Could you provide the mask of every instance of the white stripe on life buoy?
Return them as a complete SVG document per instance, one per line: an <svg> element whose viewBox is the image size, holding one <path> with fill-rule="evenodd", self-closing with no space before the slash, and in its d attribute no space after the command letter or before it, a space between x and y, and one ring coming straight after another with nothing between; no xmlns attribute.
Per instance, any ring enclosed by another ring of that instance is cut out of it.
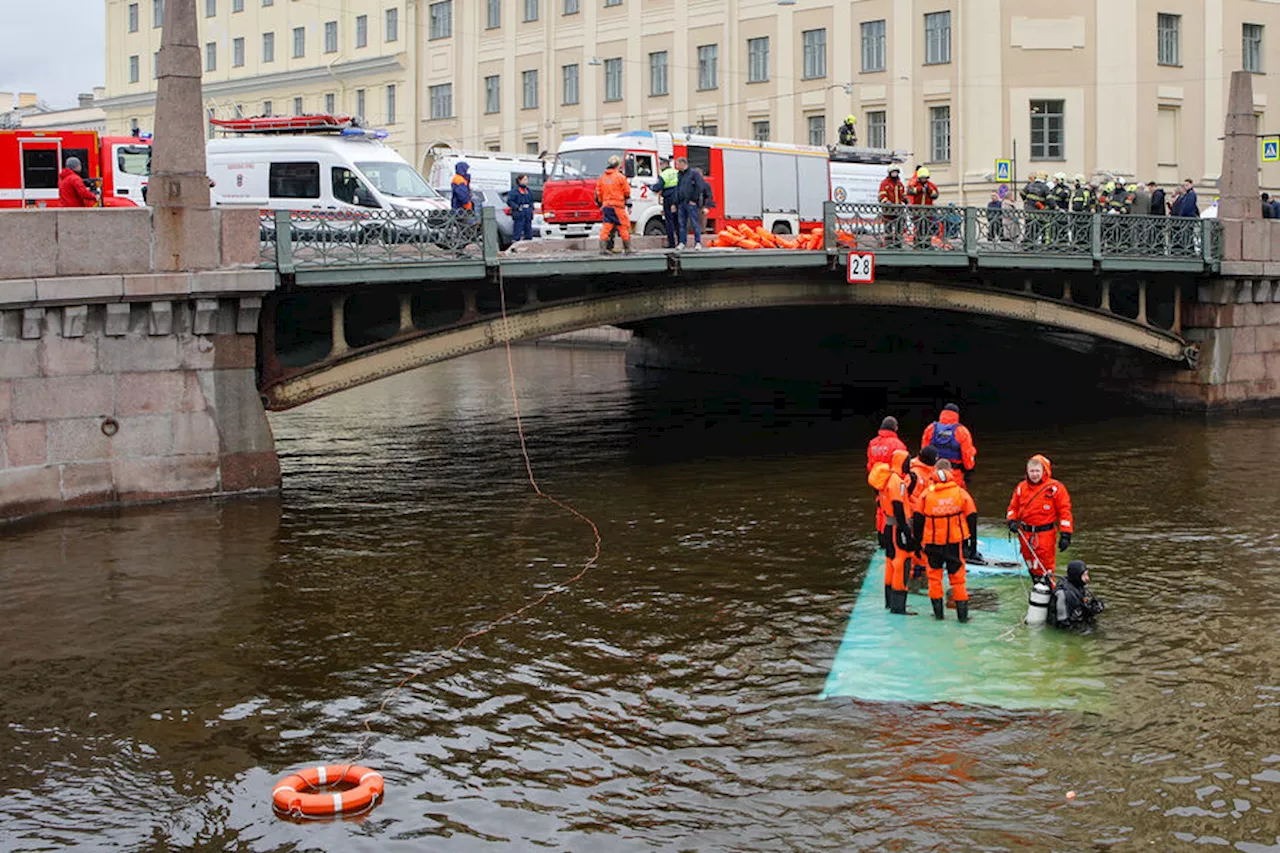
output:
<svg viewBox="0 0 1280 853"><path fill-rule="evenodd" d="M362 785L367 778L371 777L377 777L381 778L379 773L376 771L371 771L364 774L359 778L357 785Z"/></svg>
<svg viewBox="0 0 1280 853"><path fill-rule="evenodd" d="M272 791L272 796L273 798L279 793L283 791L289 791L295 793L297 793L296 789L291 786L281 786Z"/></svg>
<svg viewBox="0 0 1280 853"><path fill-rule="evenodd" d="M317 782L322 785L326 784L327 780L326 773L326 768L323 766L317 768L318 775Z"/></svg>
<svg viewBox="0 0 1280 853"><path fill-rule="evenodd" d="M343 809L342 806L342 795L339 793L332 794L334 806L334 813L341 813Z"/></svg>

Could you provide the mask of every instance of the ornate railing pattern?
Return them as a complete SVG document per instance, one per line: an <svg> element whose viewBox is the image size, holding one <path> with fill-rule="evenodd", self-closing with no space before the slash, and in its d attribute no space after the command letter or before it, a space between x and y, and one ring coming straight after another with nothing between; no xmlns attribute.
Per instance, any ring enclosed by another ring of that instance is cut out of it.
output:
<svg viewBox="0 0 1280 853"><path fill-rule="evenodd" d="M1216 220L1162 216L943 206L837 204L828 206L828 247L881 252L957 252L975 256L987 255L1076 256L1086 258L1201 259L1207 262L1221 260L1221 226Z"/></svg>
<svg viewBox="0 0 1280 853"><path fill-rule="evenodd" d="M401 263L410 264L444 260L481 260L485 254L487 226L493 222L491 210L485 208L482 215L469 211L398 211L375 210L357 213L321 211L265 211L260 214L261 259L265 265L278 266L284 273L295 269ZM497 240L495 227L490 241L496 249Z"/></svg>

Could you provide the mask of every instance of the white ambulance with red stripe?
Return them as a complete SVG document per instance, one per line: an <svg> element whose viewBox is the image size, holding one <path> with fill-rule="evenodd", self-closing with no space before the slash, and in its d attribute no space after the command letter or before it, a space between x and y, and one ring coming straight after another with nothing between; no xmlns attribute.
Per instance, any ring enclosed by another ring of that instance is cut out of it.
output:
<svg viewBox="0 0 1280 853"><path fill-rule="evenodd" d="M107 207L132 207L145 205L145 189L149 179L151 159L150 139L146 137L114 137L83 130L0 130L0 208L60 207L58 177L67 160L73 156L81 162L80 174L86 184L99 192L99 205Z"/></svg>
<svg viewBox="0 0 1280 853"><path fill-rule="evenodd" d="M630 216L635 232L654 237L665 233L660 199L651 191L667 158L687 157L691 167L698 167L711 187L716 202L708 217L707 230L711 232L732 225L761 226L777 234L805 234L822 223L824 201L877 204L878 187L891 165L904 161L905 153L880 149L806 146L679 133L630 131L616 134L566 137L543 188L544 235L552 237L586 237L598 234L602 216L594 198L595 186L611 155L620 157L632 187Z"/></svg>

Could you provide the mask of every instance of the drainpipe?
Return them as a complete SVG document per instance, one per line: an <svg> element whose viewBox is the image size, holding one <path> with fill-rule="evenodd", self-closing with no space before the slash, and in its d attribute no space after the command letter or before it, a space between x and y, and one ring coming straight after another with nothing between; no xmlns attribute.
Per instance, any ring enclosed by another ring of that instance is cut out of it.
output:
<svg viewBox="0 0 1280 853"><path fill-rule="evenodd" d="M955 17L959 31L956 40L959 49L956 64L957 86L956 104L961 132L956 135L956 155L958 167L959 205L964 207L967 203L966 197L964 143L965 134L963 131L966 115L964 108L964 94L965 88L964 69L965 45L963 41L964 28L961 4L957 3L957 13Z"/></svg>

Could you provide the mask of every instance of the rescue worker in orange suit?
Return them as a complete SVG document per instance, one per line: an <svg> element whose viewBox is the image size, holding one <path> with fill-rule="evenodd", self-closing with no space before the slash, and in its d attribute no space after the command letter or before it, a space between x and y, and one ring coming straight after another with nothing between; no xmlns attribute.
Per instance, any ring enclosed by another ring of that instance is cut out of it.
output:
<svg viewBox="0 0 1280 853"><path fill-rule="evenodd" d="M908 489L909 493L908 512L913 518L922 511L924 492L936 482L935 468L938 458L936 449L930 445L921 449L920 455L910 461ZM927 573L927 562L917 540L911 559L912 572L909 580L919 581L925 578Z"/></svg>
<svg viewBox="0 0 1280 853"><path fill-rule="evenodd" d="M927 167L919 166L906 188L906 194L909 204L920 207L932 207L939 194L937 186L930 179L930 173ZM913 215L915 248L928 248L937 234L936 219L929 213L919 210Z"/></svg>
<svg viewBox="0 0 1280 853"><path fill-rule="evenodd" d="M944 459L951 463L952 476L962 488L967 488L967 479L971 479L976 462L977 453L970 430L960 423L958 405L948 402L940 413L938 420L926 427L922 435L922 446L933 445L937 451L939 459ZM973 549L966 552L966 561L983 564L983 557L976 551L976 534Z"/></svg>
<svg viewBox="0 0 1280 853"><path fill-rule="evenodd" d="M58 177L59 200L62 207L95 207L98 200L96 194L86 186L79 172L81 168L81 161L75 157L68 157Z"/></svg>
<svg viewBox="0 0 1280 853"><path fill-rule="evenodd" d="M1007 512L1007 522L1010 533L1018 537L1022 555L1028 565L1033 579L1045 579L1053 587L1056 550L1065 551L1070 545L1074 529L1070 496L1064 485L1053 477L1050 459L1037 453L1027 461L1025 479L1019 482L1013 491Z"/></svg>
<svg viewBox="0 0 1280 853"><path fill-rule="evenodd" d="M869 442L867 450L867 472L870 473L876 463L882 462L888 464L891 460L894 452L898 450L906 451L906 446L898 435L898 421L892 416L887 416L883 420L876 436ZM885 517L878 502L877 504L876 521L876 529L878 534L883 534L885 527Z"/></svg>
<svg viewBox="0 0 1280 853"><path fill-rule="evenodd" d="M913 530L908 519L907 507L909 499L908 476L910 454L903 448L893 452L890 463L876 462L868 476L868 481L877 491L879 513L885 517L885 526L880 538L885 555L885 570L884 583L885 605L893 614L906 615L907 582L906 572L910 553L915 550Z"/></svg>
<svg viewBox="0 0 1280 853"><path fill-rule="evenodd" d="M602 254L610 254L609 241L615 227L621 235L623 250L627 255L632 253L631 245L630 222L626 207L630 197L630 183L620 170L621 159L615 154L608 159L606 170L598 181L595 193L595 201L601 208L603 223L600 235L600 250Z"/></svg>
<svg viewBox="0 0 1280 853"><path fill-rule="evenodd" d="M968 597L966 583L964 552L968 549L976 550L977 526L976 505L967 491L951 478L952 470L948 460L939 459L935 471L936 482L924 492L921 511L913 520L914 539L922 546L928 561L928 589L934 615L937 620L944 619L943 572L947 574L956 608L957 619L961 622L968 622Z"/></svg>
<svg viewBox="0 0 1280 853"><path fill-rule="evenodd" d="M878 195L879 203L883 206L887 205L892 207L882 208L882 217L884 222L885 242L886 247L901 247L904 227L903 218L904 206L907 202L907 190L900 178L900 170L896 165L888 170L887 177L880 183Z"/></svg>

